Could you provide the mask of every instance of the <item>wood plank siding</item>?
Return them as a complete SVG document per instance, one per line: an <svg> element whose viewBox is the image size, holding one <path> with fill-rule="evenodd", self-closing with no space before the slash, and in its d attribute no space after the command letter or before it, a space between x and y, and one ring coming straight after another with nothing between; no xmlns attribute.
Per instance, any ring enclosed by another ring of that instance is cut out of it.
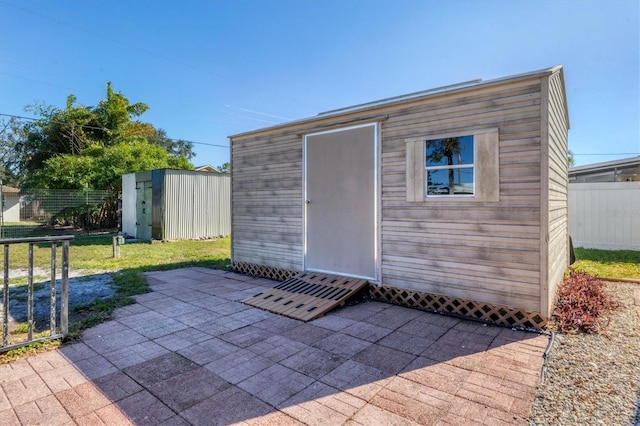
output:
<svg viewBox="0 0 640 426"><path fill-rule="evenodd" d="M553 302L553 298L566 270L569 260L568 234L569 230L568 219L568 134L569 122L566 113L566 101L562 74L557 73L548 77L548 158L548 183L547 187L548 195L548 238L547 254L548 258L547 271L547 288L541 287L542 302L541 311L546 317L550 316Z"/></svg>
<svg viewBox="0 0 640 426"><path fill-rule="evenodd" d="M302 202L303 162L302 138L294 133L282 131L268 136L260 135L233 141L231 154L232 166L232 260L299 271L303 269L303 207Z"/></svg>
<svg viewBox="0 0 640 426"><path fill-rule="evenodd" d="M382 281L385 285L538 311L540 304L540 257L539 248L540 226L540 79L531 79L440 99L431 99L408 111L392 115L382 125L382 152L381 165L382 187ZM405 186L405 139L422 136L426 140L431 135L471 132L485 128L499 128L499 202L480 203L467 199L433 199L415 203L406 201Z"/></svg>
<svg viewBox="0 0 640 426"><path fill-rule="evenodd" d="M303 142L305 134L361 122L379 122L378 166L379 184L379 284L422 292L439 294L538 312L547 317L555 289L567 266L567 135L568 123L561 67L499 81L324 115L231 137L232 179L232 260L301 271L304 263L304 173ZM498 183L496 202L455 198L420 199L420 194L413 186L407 199L408 140L442 135L471 133L485 129L497 129Z"/></svg>

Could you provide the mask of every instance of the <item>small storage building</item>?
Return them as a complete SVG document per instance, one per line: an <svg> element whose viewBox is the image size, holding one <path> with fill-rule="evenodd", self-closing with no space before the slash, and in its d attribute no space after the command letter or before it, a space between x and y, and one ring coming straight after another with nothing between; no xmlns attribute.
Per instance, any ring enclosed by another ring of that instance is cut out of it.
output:
<svg viewBox="0 0 640 426"><path fill-rule="evenodd" d="M549 318L554 295L569 262L567 190L567 137L569 122L562 66L488 81L473 81L322 113L313 117L231 136L232 190L232 265L238 271L282 279L298 271L316 271L369 279L371 297L409 306L471 316L500 323L539 327Z"/></svg>
<svg viewBox="0 0 640 426"><path fill-rule="evenodd" d="M122 175L122 232L142 241L159 240L202 239L230 235L230 176L226 174L180 170L159 169Z"/></svg>

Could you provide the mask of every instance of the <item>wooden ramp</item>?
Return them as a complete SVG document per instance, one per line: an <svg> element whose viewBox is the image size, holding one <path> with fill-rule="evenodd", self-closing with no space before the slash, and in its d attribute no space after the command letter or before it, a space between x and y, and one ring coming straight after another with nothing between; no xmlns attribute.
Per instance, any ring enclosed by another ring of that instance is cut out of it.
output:
<svg viewBox="0 0 640 426"><path fill-rule="evenodd" d="M368 284L367 280L312 272L303 272L274 287L243 301L246 304L292 318L304 321L310 321L323 315L336 307L344 305L347 299L354 295Z"/></svg>

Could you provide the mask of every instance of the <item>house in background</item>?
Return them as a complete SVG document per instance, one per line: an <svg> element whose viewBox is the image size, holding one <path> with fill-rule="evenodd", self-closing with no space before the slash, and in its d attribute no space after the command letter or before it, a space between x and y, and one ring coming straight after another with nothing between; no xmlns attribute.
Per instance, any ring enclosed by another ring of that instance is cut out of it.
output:
<svg viewBox="0 0 640 426"><path fill-rule="evenodd" d="M20 220L20 189L4 185L2 185L1 190L2 198L1 196L2 209L0 213L2 214L2 223L19 222Z"/></svg>
<svg viewBox="0 0 640 426"><path fill-rule="evenodd" d="M230 176L226 174L183 170L158 169L122 175L122 233L142 241L159 240L203 239L230 235Z"/></svg>
<svg viewBox="0 0 640 426"><path fill-rule="evenodd" d="M418 308L461 314L505 324L539 327L549 318L555 292L569 263L567 144L569 122L562 66L488 81L473 81L322 113L313 117L231 136L232 194L232 265L238 271L275 278L289 277L300 270L367 278L371 297Z"/></svg>
<svg viewBox="0 0 640 426"><path fill-rule="evenodd" d="M221 173L218 169L208 164L206 165L199 166L195 168L195 171L204 172L217 173Z"/></svg>
<svg viewBox="0 0 640 426"><path fill-rule="evenodd" d="M569 168L569 183L585 183L608 182L640 182L640 156L628 158Z"/></svg>
<svg viewBox="0 0 640 426"><path fill-rule="evenodd" d="M640 250L640 156L629 158L569 168L569 215L570 233L575 247L615 250Z"/></svg>

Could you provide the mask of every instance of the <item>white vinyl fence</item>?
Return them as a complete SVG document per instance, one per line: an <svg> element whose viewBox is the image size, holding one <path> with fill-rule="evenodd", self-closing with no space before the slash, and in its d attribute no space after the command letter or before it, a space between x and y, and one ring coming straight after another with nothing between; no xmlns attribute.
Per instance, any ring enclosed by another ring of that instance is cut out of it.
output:
<svg viewBox="0 0 640 426"><path fill-rule="evenodd" d="M612 250L640 250L640 182L612 182L608 183L573 183L569 185L569 217L570 233L575 247L594 248Z"/></svg>

